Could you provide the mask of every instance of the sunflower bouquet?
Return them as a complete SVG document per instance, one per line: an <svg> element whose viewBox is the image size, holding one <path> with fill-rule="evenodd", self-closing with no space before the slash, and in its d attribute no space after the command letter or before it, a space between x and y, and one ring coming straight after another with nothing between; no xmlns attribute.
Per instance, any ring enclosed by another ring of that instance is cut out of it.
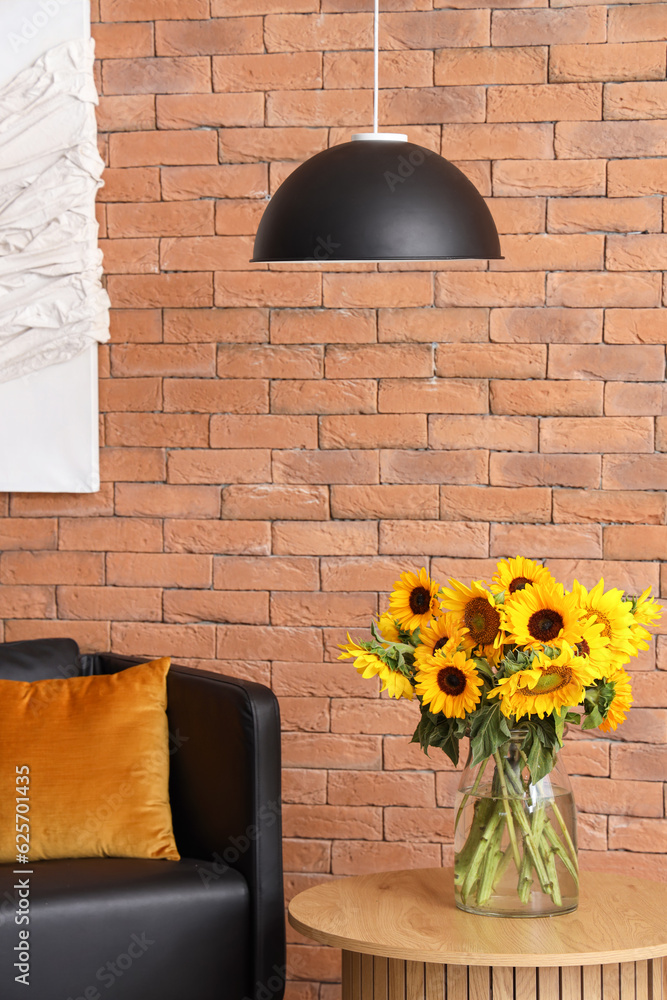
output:
<svg viewBox="0 0 667 1000"><path fill-rule="evenodd" d="M603 579L590 590L575 581L572 592L556 581L547 567L521 556L500 561L490 583L474 581L469 586L453 579L443 588L425 571L402 574L391 595L388 610L371 624L371 640L348 640L339 659L354 657L354 666L364 678L378 677L388 697L418 699L422 715L413 737L427 755L430 747L440 748L458 765L460 740L469 737L469 757L458 798L455 827L455 884L458 906L478 912L490 912L501 894L510 890L514 900L499 909L505 912L561 912L576 906L578 881L575 812L556 777L566 724L610 732L624 721L632 702L631 681L623 665L649 645L648 627L660 618L661 610L647 588L639 597L629 597L616 588L605 591Z"/></svg>

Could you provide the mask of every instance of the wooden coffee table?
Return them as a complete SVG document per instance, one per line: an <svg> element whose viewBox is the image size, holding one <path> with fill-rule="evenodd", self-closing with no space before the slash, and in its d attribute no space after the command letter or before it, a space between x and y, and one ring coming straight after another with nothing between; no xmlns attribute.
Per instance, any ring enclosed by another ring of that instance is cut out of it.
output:
<svg viewBox="0 0 667 1000"><path fill-rule="evenodd" d="M301 933L323 943L343 950L343 1000L624 1000L663 1000L663 956L667 956L667 884L596 872L582 872L579 909L571 914L526 919L477 916L455 909L452 870L424 869L383 873L332 880L302 892L293 899L289 908L289 922Z"/></svg>

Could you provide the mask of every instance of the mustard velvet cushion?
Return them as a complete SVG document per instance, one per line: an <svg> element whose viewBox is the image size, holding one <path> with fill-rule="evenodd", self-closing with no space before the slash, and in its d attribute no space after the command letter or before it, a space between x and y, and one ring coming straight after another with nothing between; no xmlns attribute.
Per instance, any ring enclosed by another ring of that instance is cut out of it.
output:
<svg viewBox="0 0 667 1000"><path fill-rule="evenodd" d="M166 682L170 661L167 657L113 674L26 682L0 680L0 862L15 862L17 853L16 796L29 798L29 861L104 856L178 860L168 792L169 758ZM20 804L20 823L25 821L25 806ZM24 781L26 764L29 769L29 786Z"/></svg>

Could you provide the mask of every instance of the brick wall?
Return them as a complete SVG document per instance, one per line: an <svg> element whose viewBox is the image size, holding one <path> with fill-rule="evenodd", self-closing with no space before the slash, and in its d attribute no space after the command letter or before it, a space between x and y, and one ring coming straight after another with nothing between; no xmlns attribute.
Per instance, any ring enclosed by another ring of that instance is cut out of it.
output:
<svg viewBox="0 0 667 1000"><path fill-rule="evenodd" d="M101 350L102 490L92 496L0 496L0 611L6 640L53 634L74 635L85 649L156 655L269 683L281 698L284 726L286 868L288 894L329 877L391 867L436 865L451 858L452 804L457 778L443 756L428 762L406 741L415 721L415 706L390 704L335 656L346 629L364 626L401 570L427 564L440 579L489 575L498 555L546 556L556 576L592 584L599 576L634 593L650 582L659 591L661 559L666 557L667 405L663 379L667 330L663 301L667 249L662 196L667 194L666 4L597 5L498 0L497 10L471 0L391 0L382 21L381 122L458 162L488 198L502 235L505 261L436 265L250 266L252 238L267 197L298 162L371 121L371 17L366 0L162 0L101 0L98 41L101 145L108 164L99 218L113 312L112 345ZM580 806L583 863L667 878L663 782L667 774L667 646L633 662L637 708L616 740L571 739L567 752ZM290 933L290 1000L336 1000L336 954Z"/></svg>

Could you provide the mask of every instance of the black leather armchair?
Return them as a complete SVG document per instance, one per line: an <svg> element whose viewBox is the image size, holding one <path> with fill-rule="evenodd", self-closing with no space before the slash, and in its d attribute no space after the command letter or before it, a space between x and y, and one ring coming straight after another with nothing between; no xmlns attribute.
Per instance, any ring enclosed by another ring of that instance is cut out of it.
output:
<svg viewBox="0 0 667 1000"><path fill-rule="evenodd" d="M168 678L168 712L171 746L170 789L175 835L182 859L179 863L139 859L87 859L38 862L32 865L30 908L30 990L15 980L18 943L16 865L0 865L0 997L7 1000L30 995L31 1000L98 1000L107 996L124 1000L283 1000L285 973L285 936L281 849L279 710L273 693L261 685L173 665ZM116 672L143 661L108 655L81 655L73 640L58 639L0 644L0 679L28 680ZM13 802L0 802L0 823L13 822ZM2 708L0 704L0 754L9 752L2 744Z"/></svg>

